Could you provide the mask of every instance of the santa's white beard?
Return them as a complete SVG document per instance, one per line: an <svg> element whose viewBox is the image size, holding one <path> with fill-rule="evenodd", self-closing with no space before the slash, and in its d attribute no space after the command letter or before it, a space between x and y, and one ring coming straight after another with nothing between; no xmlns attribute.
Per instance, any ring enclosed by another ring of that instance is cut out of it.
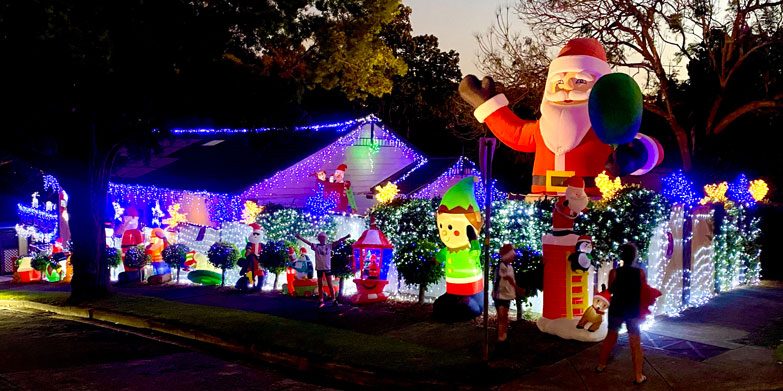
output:
<svg viewBox="0 0 783 391"><path fill-rule="evenodd" d="M577 214L584 210L588 206L589 200L583 188L577 188L568 186L565 192L565 196L568 201L568 206L573 212Z"/></svg>
<svg viewBox="0 0 783 391"><path fill-rule="evenodd" d="M566 153L574 148L579 144L590 129L590 123L587 102L576 105L561 105L552 103L544 98L540 107L542 115L539 124L543 140L548 149L556 155L561 155ZM577 98L572 95L571 99Z"/></svg>

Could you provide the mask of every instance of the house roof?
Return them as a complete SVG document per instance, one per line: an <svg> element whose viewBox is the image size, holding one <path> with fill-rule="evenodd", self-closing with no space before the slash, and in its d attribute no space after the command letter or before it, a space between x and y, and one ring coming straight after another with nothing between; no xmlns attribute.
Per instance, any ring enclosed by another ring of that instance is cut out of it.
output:
<svg viewBox="0 0 783 391"><path fill-rule="evenodd" d="M130 161L114 172L112 179L115 183L162 186L177 189L202 190L218 193L237 194L329 145L357 125L357 121L345 121L343 126L320 127L315 126L287 129L174 129L175 138L164 146L164 152L148 161Z"/></svg>
<svg viewBox="0 0 783 391"><path fill-rule="evenodd" d="M290 207L304 207L318 192L316 173L324 170L327 176L342 164L346 164L345 181L350 181L356 204L356 212L362 213L375 203L371 189L379 180L427 161L425 157L383 126L375 116L370 116L343 123L285 130L273 129L199 129L174 131L178 136L174 141L164 146L163 153L146 163L133 162L116 171L109 190L111 196L122 205L131 204L148 205L159 201L162 207L179 203L188 214L188 220L201 225L212 225L217 222L235 220L244 200L279 204Z"/></svg>
<svg viewBox="0 0 783 391"><path fill-rule="evenodd" d="M305 206L307 199L315 194L317 186L316 178L313 174L321 170L330 173L341 164L346 164L345 180L351 182L351 188L354 194L358 212L363 212L375 203L372 197L372 188L383 178L405 171L421 162L426 161L425 157L406 144L390 131L381 125L371 126L366 124L356 128L342 136L333 143L297 163L250 187L239 196L243 199L260 200L295 207Z"/></svg>

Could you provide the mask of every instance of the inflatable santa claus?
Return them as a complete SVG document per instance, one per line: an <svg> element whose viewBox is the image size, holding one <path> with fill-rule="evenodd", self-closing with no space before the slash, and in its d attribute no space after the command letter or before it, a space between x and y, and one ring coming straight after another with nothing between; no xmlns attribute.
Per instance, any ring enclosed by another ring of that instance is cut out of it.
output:
<svg viewBox="0 0 783 391"><path fill-rule="evenodd" d="M345 180L345 172L348 167L346 164L340 164L336 169L333 176L330 177L328 182L323 182L325 194L333 197L337 200L337 204L335 208L337 212L351 213L357 210L354 193L351 187L351 182Z"/></svg>
<svg viewBox="0 0 783 391"><path fill-rule="evenodd" d="M564 182L568 177L578 176L584 179L588 196L599 196L600 192L594 182L596 176L606 169L615 175L640 175L646 173L662 161L663 151L659 143L650 137L638 133L642 110L642 95L636 82L626 74L611 73L603 47L597 40L590 38L577 38L569 41L550 64L543 98L540 108L542 117L537 121L520 119L509 109L506 95L495 93L494 81L486 76L481 82L473 75L466 76L459 85L460 95L475 108L474 114L479 122L486 123L498 139L514 150L535 153L532 182L532 193L562 193L565 189Z"/></svg>
<svg viewBox="0 0 783 391"><path fill-rule="evenodd" d="M574 227L575 219L588 207L589 199L586 193L584 180L580 177L570 177L565 181L566 187L565 194L559 198L554 208L552 223L552 230L554 235L561 236L574 233Z"/></svg>

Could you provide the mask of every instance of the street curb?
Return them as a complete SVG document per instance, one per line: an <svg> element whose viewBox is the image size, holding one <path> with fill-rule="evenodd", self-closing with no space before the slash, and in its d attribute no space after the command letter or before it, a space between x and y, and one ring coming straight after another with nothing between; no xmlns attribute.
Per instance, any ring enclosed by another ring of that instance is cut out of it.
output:
<svg viewBox="0 0 783 391"><path fill-rule="evenodd" d="M330 378L341 382L370 387L427 387L431 389L453 388L454 384L429 379L425 380L407 379L391 374L385 374L334 362L315 360L309 357L282 352L274 352L260 348L254 344L249 346L229 341L219 337L196 330L170 325L136 316L108 310L68 306L58 306L23 300L0 300L0 307L16 309L30 309L78 318L82 318L101 323L115 324L133 328L153 331L215 346L225 350L250 356L270 364L281 366L300 371L316 371L318 375Z"/></svg>

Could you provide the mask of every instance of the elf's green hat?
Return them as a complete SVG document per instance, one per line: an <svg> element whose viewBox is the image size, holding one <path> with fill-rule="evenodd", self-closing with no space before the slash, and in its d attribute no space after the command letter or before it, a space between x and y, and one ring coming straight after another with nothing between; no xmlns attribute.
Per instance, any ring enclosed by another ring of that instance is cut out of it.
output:
<svg viewBox="0 0 783 391"><path fill-rule="evenodd" d="M481 213L475 197L474 183L479 179L474 176L465 177L446 191L438 209L438 213Z"/></svg>

